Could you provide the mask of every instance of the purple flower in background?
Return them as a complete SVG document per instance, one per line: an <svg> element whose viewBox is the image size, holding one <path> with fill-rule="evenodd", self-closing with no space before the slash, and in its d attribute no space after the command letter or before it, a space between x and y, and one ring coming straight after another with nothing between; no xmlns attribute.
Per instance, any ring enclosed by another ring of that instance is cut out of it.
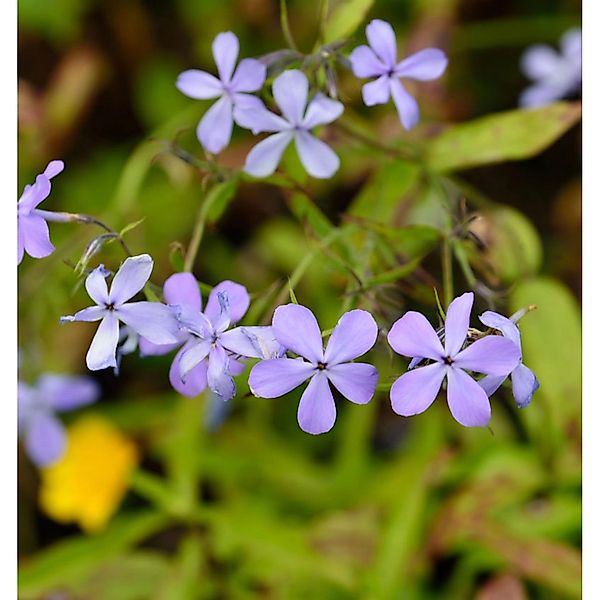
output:
<svg viewBox="0 0 600 600"><path fill-rule="evenodd" d="M389 23L377 19L370 22L366 29L366 34L369 46L363 45L354 49L349 58L355 75L360 78L378 77L373 81L364 85L362 89L363 100L367 106L387 103L391 96L396 106L400 120L406 130L413 128L419 120L419 109L415 100L406 90L399 79L404 78L425 81L436 79L443 74L448 62L447 58L443 51L435 48L426 48L398 62L396 38L394 31Z"/></svg>
<svg viewBox="0 0 600 600"><path fill-rule="evenodd" d="M369 364L349 362L370 350L376 341L378 330L373 317L366 311L357 309L347 312L341 317L332 333L324 352L321 333L315 317L308 308L294 303L276 308L272 325L276 339L285 347L297 354L302 358L277 358L263 361L254 366L249 377L249 386L255 396L267 398L282 396L306 381L310 380L301 397L298 409L298 422L302 430L311 434L318 434L330 431L336 419L336 409L330 383L345 397L356 404L367 404L375 392L378 376L376 368Z"/></svg>
<svg viewBox="0 0 600 600"><path fill-rule="evenodd" d="M166 305L156 302L126 302L143 289L150 276L153 266L153 260L149 255L143 254L125 260L114 277L109 293L105 278L109 275L102 265L92 271L86 279L85 286L89 295L98 305L79 310L75 315L62 317L60 321L101 321L86 356L87 367L91 370L97 370L109 367L117 367L116 351L119 340L119 320L127 325L131 330L157 344L172 343L178 340L179 327L172 310Z"/></svg>
<svg viewBox="0 0 600 600"><path fill-rule="evenodd" d="M437 396L443 381L447 378L447 401L453 417L464 426L486 426L491 416L491 409L488 397L483 389L466 371L471 371L496 376L506 376L517 366L520 356L519 348L509 339L497 336L489 336L478 340L461 351L468 333L470 315L474 298L470 291L455 299L448 308L445 326L445 348L441 343L434 329L421 313L410 311L394 323L388 335L388 342L396 352L405 356L430 359L433 363L407 372L395 381L390 392L392 407L395 412L403 417L422 413L431 405Z"/></svg>
<svg viewBox="0 0 600 600"><path fill-rule="evenodd" d="M246 93L258 91L262 86L266 77L266 66L254 59L243 59L235 69L239 49L238 39L231 31L217 34L212 45L213 55L219 74L219 79L204 71L192 69L183 72L178 76L176 87L187 96L196 99L218 99L203 117L197 128L197 137L205 149L212 153L218 153L226 147L230 141L233 125L233 108L239 106L253 106L260 105L260 100Z"/></svg>
<svg viewBox="0 0 600 600"><path fill-rule="evenodd" d="M66 442L65 434L62 424L55 414L59 412L67 412L92 403L98 399L100 391L96 383L88 377L47 374L41 376L34 387L18 381L18 425L19 437L23 437L25 450L34 464L39 467L44 467L60 459L63 454Z"/></svg>
<svg viewBox="0 0 600 600"><path fill-rule="evenodd" d="M50 161L43 173L37 176L34 185L26 185L18 203L17 219L18 223L18 265L22 261L24 252L35 258L43 258L49 256L55 249L49 238L49 228L44 217L45 211L37 211L36 207L47 198L51 190L51 184L50 180L64 169L64 164L61 160Z"/></svg>
<svg viewBox="0 0 600 600"><path fill-rule="evenodd" d="M519 100L520 107L535 107L544 105L560 99L578 91L581 85L582 51L582 37L581 30L576 28L568 31L562 36L560 43L561 49L560 53L549 46L544 44L537 44L527 49L521 57L521 71L534 83L523 91Z"/></svg>
<svg viewBox="0 0 600 600"><path fill-rule="evenodd" d="M273 81L273 95L278 106L281 110L282 116L272 113L261 103L259 107L237 106L234 111L235 120L240 126L251 129L253 133L269 132L274 134L261 141L251 150L246 159L244 170L255 177L266 177L274 172L287 146L294 140L300 160L308 173L315 178L329 178L339 169L339 158L328 145L316 138L310 131L317 126L330 123L339 117L343 111L343 105L339 102L319 93L308 103L309 84L306 75L298 70L287 70Z"/></svg>
<svg viewBox="0 0 600 600"><path fill-rule="evenodd" d="M499 331L516 345L519 351L519 360L518 365L514 368L510 374L512 385L513 395L519 408L524 408L529 404L534 394L539 388L539 382L533 372L522 363L522 355L520 331L517 326L512 320L492 311L486 311L479 318L482 323L489 327ZM499 388L506 378L506 376L495 376L489 375L478 382L483 389L489 397Z"/></svg>

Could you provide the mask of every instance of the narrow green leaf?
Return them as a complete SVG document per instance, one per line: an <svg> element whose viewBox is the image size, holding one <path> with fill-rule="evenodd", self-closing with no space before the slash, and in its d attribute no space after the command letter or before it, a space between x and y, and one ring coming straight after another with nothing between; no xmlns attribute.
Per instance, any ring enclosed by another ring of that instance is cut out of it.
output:
<svg viewBox="0 0 600 600"><path fill-rule="evenodd" d="M346 38L352 35L365 18L375 0L339 0L332 9L324 27L324 43L329 43Z"/></svg>

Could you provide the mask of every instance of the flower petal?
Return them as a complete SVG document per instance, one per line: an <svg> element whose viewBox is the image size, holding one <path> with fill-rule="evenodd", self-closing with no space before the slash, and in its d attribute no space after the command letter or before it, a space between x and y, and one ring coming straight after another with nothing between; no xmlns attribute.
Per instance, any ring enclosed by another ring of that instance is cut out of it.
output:
<svg viewBox="0 0 600 600"><path fill-rule="evenodd" d="M389 82L391 94L397 109L401 123L406 130L412 129L419 122L419 107L415 100L405 89L402 85L399 80L390 77Z"/></svg>
<svg viewBox="0 0 600 600"><path fill-rule="evenodd" d="M21 230L22 241L25 251L31 256L35 258L43 258L48 256L54 251L55 247L50 241L48 224L40 215L30 214L19 218Z"/></svg>
<svg viewBox="0 0 600 600"><path fill-rule="evenodd" d="M181 342L170 344L155 344L143 337L139 337L138 343L139 347L140 357L153 356L161 356L169 353L180 345ZM187 339L187 334L185 334Z"/></svg>
<svg viewBox="0 0 600 600"><path fill-rule="evenodd" d="M231 79L239 52L239 42L237 36L233 33L229 31L218 34L213 41L212 46L213 55L220 77L221 81L225 84L229 83Z"/></svg>
<svg viewBox="0 0 600 600"><path fill-rule="evenodd" d="M410 416L424 412L433 402L436 398L446 373L445 365L438 363L417 368L404 374L395 381L390 391L391 406L394 412L402 416Z"/></svg>
<svg viewBox="0 0 600 600"><path fill-rule="evenodd" d="M45 199L46 199L50 192L51 188L51 184L49 179L46 175L42 174L36 177L36 180L33 185L27 185L18 202L18 214L21 215L26 216Z"/></svg>
<svg viewBox="0 0 600 600"><path fill-rule="evenodd" d="M390 98L391 82L390 78L386 73L377 79L366 84L362 88L362 95L365 105L370 106L387 103Z"/></svg>
<svg viewBox="0 0 600 600"><path fill-rule="evenodd" d="M246 357L266 359L277 358L284 352L283 348L275 338L272 327L266 326L243 327L232 329L221 334L219 338L221 345L234 354Z"/></svg>
<svg viewBox="0 0 600 600"><path fill-rule="evenodd" d="M301 161L307 172L313 177L325 179L333 176L338 169L340 164L339 156L326 144L311 134L305 131L297 131L294 136L296 147Z"/></svg>
<svg viewBox="0 0 600 600"><path fill-rule="evenodd" d="M369 46L362 45L355 48L350 55L349 58L353 72L356 77L363 78L378 76L388 72L389 69L383 63L375 54Z"/></svg>
<svg viewBox="0 0 600 600"><path fill-rule="evenodd" d="M266 77L266 65L255 59L248 58L240 61L229 86L233 92L254 92L259 90L264 84Z"/></svg>
<svg viewBox="0 0 600 600"><path fill-rule="evenodd" d="M43 175L50 179L51 179L60 173L64 170L64 162L61 160L54 160L49 162L44 171Z"/></svg>
<svg viewBox="0 0 600 600"><path fill-rule="evenodd" d="M350 361L368 352L376 342L378 333L377 325L371 314L364 310L356 309L345 313L339 320L330 337L324 355L324 362L329 366Z"/></svg>
<svg viewBox="0 0 600 600"><path fill-rule="evenodd" d="M95 402L100 397L100 389L97 383L89 377L81 376L69 376L54 374L44 374L39 379L37 387L40 394L48 405L57 411L69 411Z"/></svg>
<svg viewBox="0 0 600 600"><path fill-rule="evenodd" d="M448 307L446 316L445 327L445 352L447 356L454 357L460 350L466 338L469 326L470 315L474 299L473 292L467 292L453 300Z"/></svg>
<svg viewBox="0 0 600 600"><path fill-rule="evenodd" d="M513 342L506 338L499 336L488 336L478 340L456 355L453 360L454 365L459 368L495 376L508 375L518 365L521 355L519 349Z"/></svg>
<svg viewBox="0 0 600 600"><path fill-rule="evenodd" d="M459 368L448 368L448 374L447 399L450 410L455 420L465 427L483 427L487 425L491 417L491 409L489 400L485 392L469 375Z"/></svg>
<svg viewBox="0 0 600 600"><path fill-rule="evenodd" d="M133 331L146 338L151 342L155 344L171 344L179 341L179 324L173 311L166 305L156 302L143 301L124 304L114 311L118 318L130 327Z"/></svg>
<svg viewBox="0 0 600 600"><path fill-rule="evenodd" d="M106 281L106 277L108 273L102 265L93 270L87 277L85 281L85 286L89 296L99 305L105 305L109 303L109 298L108 289Z"/></svg>
<svg viewBox="0 0 600 600"><path fill-rule="evenodd" d="M263 132L279 132L290 129L289 123L279 116L267 109L263 102L259 99L255 97L255 101L249 102L245 98L242 103L237 100L245 94L235 94L236 101L234 107L233 116L236 123L241 127L251 130L254 135Z"/></svg>
<svg viewBox="0 0 600 600"><path fill-rule="evenodd" d="M538 380L534 373L527 367L521 363L513 370L511 374L513 394L518 407L520 408L524 408L530 403L534 393L538 390L540 385Z"/></svg>
<svg viewBox="0 0 600 600"><path fill-rule="evenodd" d="M244 169L245 172L255 177L265 177L270 175L274 172L280 161L283 153L286 148L291 141L293 136L291 132L284 131L270 136L263 140L253 147L246 158Z"/></svg>
<svg viewBox="0 0 600 600"><path fill-rule="evenodd" d="M370 22L366 28L366 34L369 44L389 71L394 68L396 64L397 49L396 36L392 26L386 21L375 19Z"/></svg>
<svg viewBox="0 0 600 600"><path fill-rule="evenodd" d="M582 32L580 28L572 28L567 31L561 36L560 45L563 55L576 65L581 65L582 55Z"/></svg>
<svg viewBox="0 0 600 600"><path fill-rule="evenodd" d="M172 386L177 392L187 397L196 397L206 388L207 382L207 362L203 359L194 367L187 372L185 378L185 383L181 377L181 367L180 362L183 354L188 348L186 344L175 356L169 371L169 379Z"/></svg>
<svg viewBox="0 0 600 600"><path fill-rule="evenodd" d="M359 404L365 404L369 402L374 395L378 379L378 371L374 366L364 363L345 363L331 366L328 366L325 372L327 376L336 389L345 397L352 402Z"/></svg>
<svg viewBox="0 0 600 600"><path fill-rule="evenodd" d="M194 99L210 99L215 98L223 94L223 87L219 79L208 73L200 70L192 69L183 72L179 74L176 83L177 89L187 96Z"/></svg>
<svg viewBox="0 0 600 600"><path fill-rule="evenodd" d="M231 98L225 95L218 100L211 107L202 118L197 128L197 137L204 148L209 152L216 154L220 152L229 144L233 127L233 106Z"/></svg>
<svg viewBox="0 0 600 600"><path fill-rule="evenodd" d="M329 431L334 425L336 418L336 407L327 377L322 372L318 372L311 379L301 397L298 409L297 417L300 428L304 431L311 434L316 435Z"/></svg>
<svg viewBox="0 0 600 600"><path fill-rule="evenodd" d="M193 339L182 348L182 350L179 354L179 374L182 381L186 381L188 373L207 357L212 346L212 342L209 340Z"/></svg>
<svg viewBox="0 0 600 600"><path fill-rule="evenodd" d="M563 94L564 90L553 85L537 84L527 87L521 94L519 98L519 106L526 108L534 108L548 104L560 98Z"/></svg>
<svg viewBox="0 0 600 600"><path fill-rule="evenodd" d="M202 307L202 300L197 280L192 273L184 272L172 274L165 282L163 288L165 302L170 305L184 305L195 311L201 311Z"/></svg>
<svg viewBox="0 0 600 600"><path fill-rule="evenodd" d="M210 351L208 359L207 380L209 389L225 402L234 397L236 393L236 386L229 370L229 359L225 350L222 346L216 345Z"/></svg>
<svg viewBox="0 0 600 600"><path fill-rule="evenodd" d="M104 368L117 366L116 357L116 349L119 337L119 323L115 313L107 313L100 323L86 356L86 363L89 370L99 370Z"/></svg>
<svg viewBox="0 0 600 600"><path fill-rule="evenodd" d="M281 345L313 363L323 362L323 344L320 330L314 314L307 307L290 303L276 308L272 321L273 332Z"/></svg>
<svg viewBox="0 0 600 600"><path fill-rule="evenodd" d="M337 119L343 113L344 107L342 103L336 100L331 99L323 94L318 93L309 104L306 113L302 122L302 128L309 130L317 126L330 123Z"/></svg>
<svg viewBox="0 0 600 600"><path fill-rule="evenodd" d="M554 49L547 45L543 44L537 44L528 48L523 54L520 61L520 66L522 71L525 76L532 80L540 80L552 77L559 66L560 62L560 56Z"/></svg>
<svg viewBox="0 0 600 600"><path fill-rule="evenodd" d="M151 274L153 267L153 260L147 253L133 257L127 258L122 264L113 279L109 295L109 302L117 306L126 302L143 289Z"/></svg>
<svg viewBox="0 0 600 600"><path fill-rule="evenodd" d="M24 234L22 230L21 220L17 218L17 264L21 263L24 256L24 238L25 240Z"/></svg>
<svg viewBox="0 0 600 600"><path fill-rule="evenodd" d="M412 357L429 358L438 361L442 360L444 356L444 351L437 335L434 329L424 315L415 311L409 311L394 323L387 337L388 342L395 352L404 356Z"/></svg>
<svg viewBox="0 0 600 600"><path fill-rule="evenodd" d="M92 306L81 310L71 316L62 316L60 319L61 322L71 322L75 321L90 322L97 321L103 318L108 314L108 310L106 308L99 306Z"/></svg>
<svg viewBox="0 0 600 600"><path fill-rule="evenodd" d="M218 297L220 293L226 293L229 304L229 317L233 323L238 322L245 314L248 309L250 301L247 289L242 285L229 280L225 280L217 285L211 290L204 313L214 326L218 319L221 313L221 307Z"/></svg>
<svg viewBox="0 0 600 600"><path fill-rule="evenodd" d="M37 413L28 424L25 436L25 448L29 457L36 466L41 467L47 466L55 462L61 458L64 452L66 445L66 436L62 425L60 421L52 415L41 413Z"/></svg>
<svg viewBox="0 0 600 600"><path fill-rule="evenodd" d="M276 102L286 119L293 125L300 125L302 121L307 102L308 92L308 80L305 74L301 71L293 69L285 71L274 80L273 87L273 94Z"/></svg>
<svg viewBox="0 0 600 600"><path fill-rule="evenodd" d="M426 48L410 56L403 60L396 66L395 71L396 75L422 81L427 81L435 79L442 75L446 68L448 60L444 52L436 48Z"/></svg>
<svg viewBox="0 0 600 600"><path fill-rule="evenodd" d="M508 318L492 311L486 311L479 316L479 320L488 327L500 331L504 336L510 340L521 349L521 339L520 332L516 324Z"/></svg>
<svg viewBox="0 0 600 600"><path fill-rule="evenodd" d="M483 388L483 389L488 397L490 397L495 393L505 380L506 380L507 376L495 376L489 375L476 382Z"/></svg>
<svg viewBox="0 0 600 600"><path fill-rule="evenodd" d="M249 377L248 382L250 389L255 396L263 398L273 398L281 396L296 388L313 374L315 373L315 367L309 363L299 359L280 358L261 361L254 366L251 371Z"/></svg>

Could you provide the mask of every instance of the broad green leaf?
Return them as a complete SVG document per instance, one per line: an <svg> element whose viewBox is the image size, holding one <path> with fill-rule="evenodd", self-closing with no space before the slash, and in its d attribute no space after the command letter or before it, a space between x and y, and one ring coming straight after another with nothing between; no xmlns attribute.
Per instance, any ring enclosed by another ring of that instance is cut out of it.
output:
<svg viewBox="0 0 600 600"><path fill-rule="evenodd" d="M375 0L338 0L327 18L324 28L324 43L329 43L340 40L352 35L365 18Z"/></svg>
<svg viewBox="0 0 600 600"><path fill-rule="evenodd" d="M580 103L558 102L540 108L514 110L483 117L463 124L452 126L431 141L426 151L426 162L434 171L447 172L512 160L521 160L537 155L551 145L578 121L581 115L581 107Z"/></svg>

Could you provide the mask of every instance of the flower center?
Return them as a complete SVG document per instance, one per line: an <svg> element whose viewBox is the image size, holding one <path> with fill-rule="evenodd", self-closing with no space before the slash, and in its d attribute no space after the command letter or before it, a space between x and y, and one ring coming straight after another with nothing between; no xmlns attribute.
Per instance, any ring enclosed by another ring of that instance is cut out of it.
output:
<svg viewBox="0 0 600 600"><path fill-rule="evenodd" d="M443 358L444 362L444 363L448 365L452 365L453 361L451 357L449 356L447 356Z"/></svg>
<svg viewBox="0 0 600 600"><path fill-rule="evenodd" d="M326 369L327 365L326 363L318 362L317 367L317 369L322 371Z"/></svg>
<svg viewBox="0 0 600 600"><path fill-rule="evenodd" d="M108 303L105 305L107 310L112 311L113 311L115 307L114 303Z"/></svg>

